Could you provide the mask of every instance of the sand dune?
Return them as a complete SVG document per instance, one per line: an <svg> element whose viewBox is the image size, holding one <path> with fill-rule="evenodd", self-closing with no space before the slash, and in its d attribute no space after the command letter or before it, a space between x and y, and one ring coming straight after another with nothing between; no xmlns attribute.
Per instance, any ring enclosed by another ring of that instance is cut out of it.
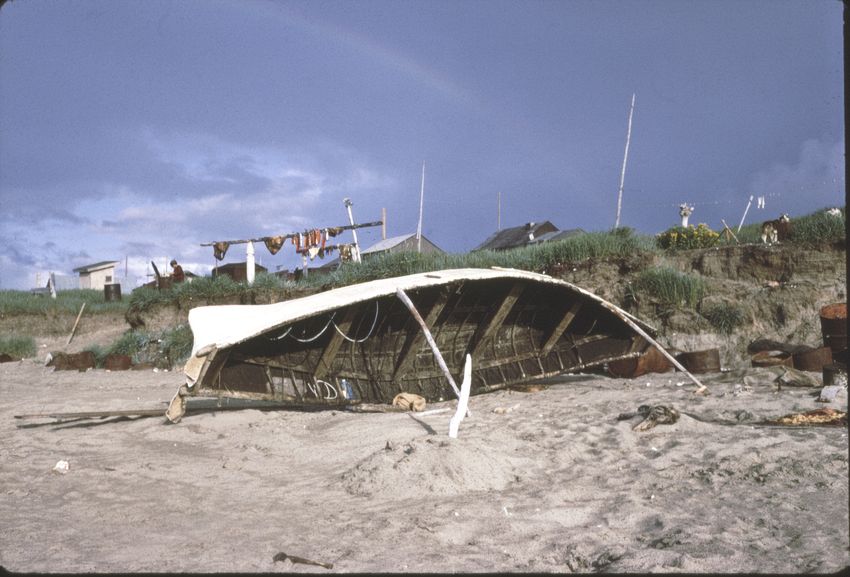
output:
<svg viewBox="0 0 850 577"><path fill-rule="evenodd" d="M531 393L507 391L473 397L457 440L446 436L452 411L436 414L267 411L255 410L190 413L177 425L165 425L163 417L64 421L13 419L23 413L163 407L183 380L179 373L89 371L85 373L53 372L30 360L1 365L0 452L0 564L8 570L29 572L240 571L329 572L320 566L272 560L278 552L334 565L330 572L431 571L656 572L832 572L848 565L848 441L846 427L775 427L759 423L785 414L829 406L846 411L846 391L828 405L815 402L816 390L774 386L766 369L703 376L712 394L700 397L683 375L670 373L631 380L577 374L550 380L548 389ZM675 407L680 420L642 432L632 430L641 417L618 420L619 415L657 404ZM58 460L70 462L67 474L51 471ZM427 408L455 407L448 401Z"/></svg>

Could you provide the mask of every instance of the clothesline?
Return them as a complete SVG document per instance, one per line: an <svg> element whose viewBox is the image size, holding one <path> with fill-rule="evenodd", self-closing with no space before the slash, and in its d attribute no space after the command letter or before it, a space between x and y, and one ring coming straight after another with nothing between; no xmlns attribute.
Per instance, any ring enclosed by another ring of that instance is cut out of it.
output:
<svg viewBox="0 0 850 577"><path fill-rule="evenodd" d="M319 228L320 229L308 229L300 233L289 233L281 235L259 237L258 238L220 241L216 241L205 243L201 243L200 246L213 246L220 243L227 243L228 245L237 244L246 244L250 242L264 242L269 239L281 238L292 238L299 234L306 236L313 230L331 230L341 232L346 230L350 230L368 227L381 226L383 221L370 222L370 223Z"/></svg>

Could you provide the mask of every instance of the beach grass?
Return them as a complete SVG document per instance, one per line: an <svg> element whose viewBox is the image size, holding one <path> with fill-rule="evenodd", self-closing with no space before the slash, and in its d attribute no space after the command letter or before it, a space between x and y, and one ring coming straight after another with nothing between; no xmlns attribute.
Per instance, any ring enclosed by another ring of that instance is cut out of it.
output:
<svg viewBox="0 0 850 577"><path fill-rule="evenodd" d="M36 344L34 338L29 336L7 335L0 335L0 354L4 353L15 358L26 358L35 356L36 352Z"/></svg>
<svg viewBox="0 0 850 577"><path fill-rule="evenodd" d="M672 306L685 306L695 309L708 293L708 289L703 279L698 276L678 271L668 267L654 267L642 271L631 285L632 298L636 300L640 297L648 296L656 299L659 303Z"/></svg>
<svg viewBox="0 0 850 577"><path fill-rule="evenodd" d="M78 313L85 302L86 306L86 314L125 312L129 305L128 300L114 301L106 301L103 291L88 289L74 289L76 290L59 291L55 300L48 295L34 294L26 291L8 290L0 290L0 314L6 315L27 314L45 314Z"/></svg>

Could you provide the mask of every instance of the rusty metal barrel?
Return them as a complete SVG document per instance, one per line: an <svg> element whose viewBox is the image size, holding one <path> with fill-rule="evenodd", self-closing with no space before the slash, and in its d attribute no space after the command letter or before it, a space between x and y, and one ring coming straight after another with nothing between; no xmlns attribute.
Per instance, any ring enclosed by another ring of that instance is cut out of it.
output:
<svg viewBox="0 0 850 577"><path fill-rule="evenodd" d="M847 386L847 371L845 366L841 366L834 364L823 366L823 382L824 386L831 386L835 385L842 386Z"/></svg>
<svg viewBox="0 0 850 577"><path fill-rule="evenodd" d="M689 372L697 374L702 373L721 372L719 349L714 348L706 350L680 353L676 358Z"/></svg>
<svg viewBox="0 0 850 577"><path fill-rule="evenodd" d="M847 303L834 303L822 307L820 311L820 318L823 340L823 344L831 349L834 354L839 352L847 348Z"/></svg>
<svg viewBox="0 0 850 577"><path fill-rule="evenodd" d="M118 301L122 300L121 293L121 285L118 283L114 283L110 284L104 284L104 295L105 301L109 302L114 301Z"/></svg>
<svg viewBox="0 0 850 577"><path fill-rule="evenodd" d="M826 365L830 365L833 362L832 351L829 347L823 347L815 349L800 351L793 354L793 367L799 370L817 372L821 372Z"/></svg>
<svg viewBox="0 0 850 577"><path fill-rule="evenodd" d="M765 351L761 351L753 355L751 359L751 366L756 367L785 366L793 368L794 366L793 358L792 354L786 351L778 350L767 350Z"/></svg>
<svg viewBox="0 0 850 577"><path fill-rule="evenodd" d="M616 360L608 363L608 371L612 376L620 378L635 378L648 373L662 373L670 371L673 367L669 360L656 347L651 347L644 354L637 357Z"/></svg>
<svg viewBox="0 0 850 577"><path fill-rule="evenodd" d="M104 368L111 371L128 370L132 367L132 361L130 356L123 354L113 353L108 355L107 355L104 361Z"/></svg>

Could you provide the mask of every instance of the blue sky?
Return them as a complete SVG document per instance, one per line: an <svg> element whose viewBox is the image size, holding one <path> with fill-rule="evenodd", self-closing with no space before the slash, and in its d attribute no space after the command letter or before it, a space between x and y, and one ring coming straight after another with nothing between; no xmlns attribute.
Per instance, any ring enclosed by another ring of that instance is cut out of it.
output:
<svg viewBox="0 0 850 577"><path fill-rule="evenodd" d="M695 205L691 222L722 229L721 218L736 226L751 195L766 195L766 209L751 208L746 222L776 218L782 212L799 215L844 203L842 4L836 0L558 0L301 1L251 0L10 0L0 8L0 288L29 289L49 271L70 275L72 268L104 260L128 261L129 284L145 279L148 261L180 260L186 269L204 275L215 263L204 242L264 236L348 223L343 198L351 197L356 221L377 221L386 207L388 237L416 231L422 161L426 163L423 234L447 252L468 252L497 229L497 194L501 193L501 227L548 219L562 229L608 230L613 226L631 95L636 100L620 224L653 234L678 223L678 203ZM274 257L258 244L257 260L269 269L296 267L300 261L289 243ZM364 247L380 240L380 228L358 231ZM233 246L224 262L245 260L244 247Z"/></svg>

